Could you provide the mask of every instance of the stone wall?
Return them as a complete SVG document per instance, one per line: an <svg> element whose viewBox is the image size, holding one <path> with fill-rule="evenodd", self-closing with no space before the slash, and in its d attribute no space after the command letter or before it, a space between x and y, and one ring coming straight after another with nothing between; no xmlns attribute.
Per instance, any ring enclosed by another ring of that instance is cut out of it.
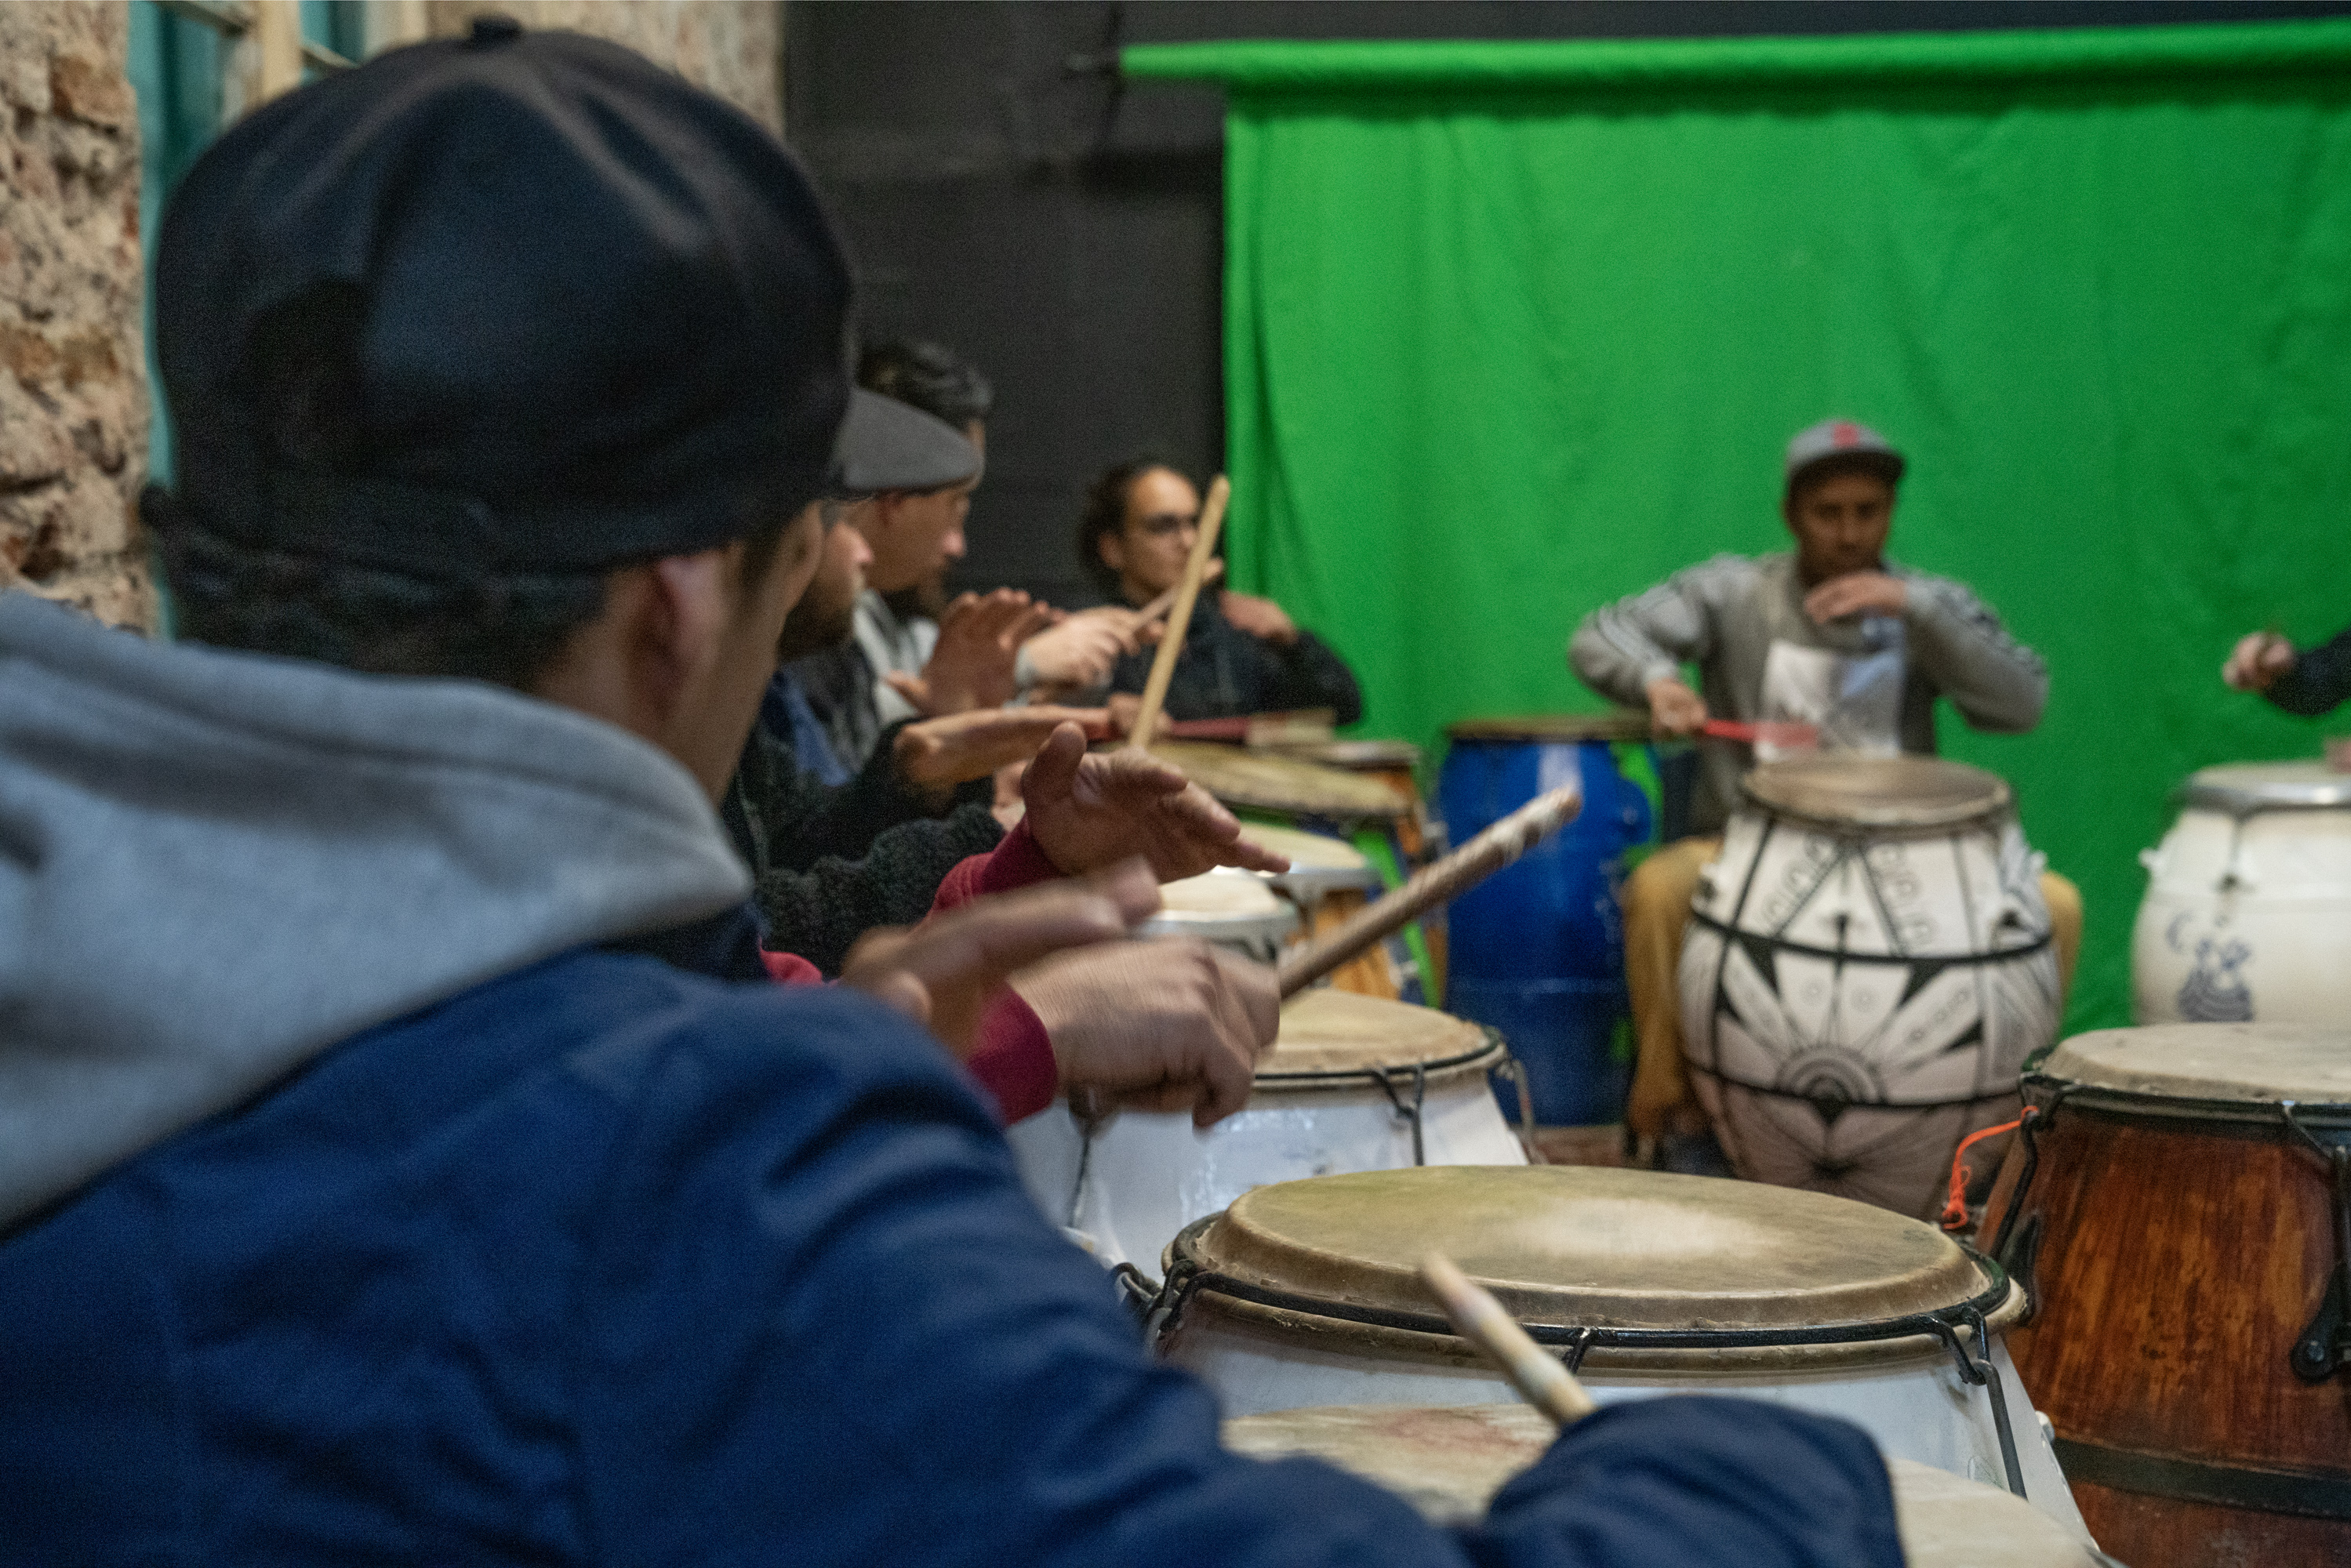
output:
<svg viewBox="0 0 2351 1568"><path fill-rule="evenodd" d="M486 11L510 15L528 28L570 29L604 37L629 47L750 112L780 137L783 131L781 73L783 7L774 0L427 0L428 26L434 36L455 36L466 31L474 16Z"/></svg>
<svg viewBox="0 0 2351 1568"><path fill-rule="evenodd" d="M139 233L139 134L135 104L126 77L127 0L51 0L42 4L0 4L0 589L27 587L120 624L150 625L155 606L134 509L145 468L148 410L140 329L142 280Z"/></svg>

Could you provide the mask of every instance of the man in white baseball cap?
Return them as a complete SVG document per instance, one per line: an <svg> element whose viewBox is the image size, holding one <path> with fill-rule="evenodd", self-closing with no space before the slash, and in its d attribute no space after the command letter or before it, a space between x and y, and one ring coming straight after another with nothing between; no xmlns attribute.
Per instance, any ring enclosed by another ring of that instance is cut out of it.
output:
<svg viewBox="0 0 2351 1568"><path fill-rule="evenodd" d="M1616 702L1647 708L1658 737L1692 737L1711 718L1813 727L1822 747L1871 755L1935 752L1934 706L1946 696L1971 727L1995 734L2030 731L2047 700L2048 671L2039 656L2008 634L1995 612L1963 584L1890 561L1884 555L1906 459L1882 434L1852 420L1836 417L1799 431L1787 446L1782 513L1796 549L1754 559L1721 554L1586 616L1569 643L1569 664L1590 687ZM1716 857L1741 774L1776 751L1773 747L1711 741L1701 748L1686 836L1646 859L1622 890L1628 987L1638 1052L1626 1123L1645 1138L1704 1129L1683 1065L1675 970L1699 870ZM2043 875L2062 973L2069 982L2082 922L2079 893L2064 878ZM1684 679L1685 663L1698 666L1697 688Z"/></svg>

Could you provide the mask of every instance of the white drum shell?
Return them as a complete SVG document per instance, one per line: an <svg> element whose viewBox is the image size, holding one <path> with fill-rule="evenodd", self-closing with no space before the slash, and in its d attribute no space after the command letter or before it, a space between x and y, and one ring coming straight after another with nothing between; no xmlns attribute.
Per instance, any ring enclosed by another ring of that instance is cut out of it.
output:
<svg viewBox="0 0 2351 1568"><path fill-rule="evenodd" d="M1730 819L1721 856L1702 873L1678 969L1685 1049L1694 1087L1736 1168L1749 1178L1832 1192L1923 1218L1938 1207L1953 1149L1966 1133L2013 1117L2022 1061L2055 1040L2061 992L2036 857L2011 817L1947 831L1906 835L1830 832L1748 808ZM1754 939L1771 953L1768 974L1738 938Z"/></svg>
<svg viewBox="0 0 2351 1568"><path fill-rule="evenodd" d="M1609 1371L1588 1363L1578 1377L1601 1405L1674 1392L1721 1394L1762 1400L1852 1421L1870 1433L1886 1453L1996 1487L2006 1486L1997 1428L1987 1391L1964 1383L1949 1353L1938 1348L1868 1364L1751 1373L1696 1371L1687 1375ZM1481 1363L1383 1356L1337 1341L1319 1345L1309 1329L1280 1333L1217 1309L1217 1298L1204 1292L1188 1301L1180 1328L1161 1341L1163 1358L1194 1372L1217 1391L1226 1417L1324 1405L1470 1405L1505 1403L1520 1397L1502 1376ZM1991 1357L2001 1376L2028 1500L2087 1543L2090 1536L2012 1362L1995 1334Z"/></svg>
<svg viewBox="0 0 2351 1568"><path fill-rule="evenodd" d="M2351 808L2264 810L2242 817L2192 806L2182 811L2156 851L2142 856L2151 878L2137 916L2133 940L2134 1022L2144 1024L2187 1021L2336 1024L2351 1017Z"/></svg>
<svg viewBox="0 0 2351 1568"><path fill-rule="evenodd" d="M1122 1112L1097 1128L1090 1155L1076 1122L1060 1103L1007 1130L1023 1181L1049 1218L1089 1236L1105 1265L1131 1262L1155 1278L1162 1272L1162 1251L1186 1224L1220 1211L1254 1186L1317 1176L1409 1167L1415 1164L1410 1125L1381 1089L1365 1080L1331 1079L1305 1087L1260 1085L1242 1111L1201 1132L1187 1114ZM1523 1166L1526 1155L1500 1113L1485 1071L1451 1071L1430 1075L1420 1109L1426 1165ZM1399 1094L1409 1103L1409 1074L1399 1076Z"/></svg>

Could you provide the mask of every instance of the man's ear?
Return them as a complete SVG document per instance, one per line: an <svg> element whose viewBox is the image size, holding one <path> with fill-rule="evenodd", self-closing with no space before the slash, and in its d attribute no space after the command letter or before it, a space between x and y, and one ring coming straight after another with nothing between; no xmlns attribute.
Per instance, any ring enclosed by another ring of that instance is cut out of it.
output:
<svg viewBox="0 0 2351 1568"><path fill-rule="evenodd" d="M740 569L740 544L686 555L662 557L647 564L648 603L636 623L641 668L674 691L682 689L716 663L738 597L734 577Z"/></svg>
<svg viewBox="0 0 2351 1568"><path fill-rule="evenodd" d="M1113 571L1123 572L1125 565L1125 554L1123 536L1117 532L1104 532L1097 537L1095 543L1098 556L1103 564L1109 567Z"/></svg>

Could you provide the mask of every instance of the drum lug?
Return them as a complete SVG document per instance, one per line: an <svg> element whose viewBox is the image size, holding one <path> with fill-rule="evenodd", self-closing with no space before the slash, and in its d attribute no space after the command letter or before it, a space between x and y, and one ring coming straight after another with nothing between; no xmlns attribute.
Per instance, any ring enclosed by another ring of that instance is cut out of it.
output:
<svg viewBox="0 0 2351 1568"><path fill-rule="evenodd" d="M2327 1380L2351 1360L2351 1146L2321 1141L2301 1124L2294 1101L2280 1101L2278 1108L2285 1125L2328 1164L2331 1179L2329 1192L2335 1256L2325 1295L2314 1317L2296 1341L2289 1355L2289 1364L2297 1377L2311 1384Z"/></svg>

